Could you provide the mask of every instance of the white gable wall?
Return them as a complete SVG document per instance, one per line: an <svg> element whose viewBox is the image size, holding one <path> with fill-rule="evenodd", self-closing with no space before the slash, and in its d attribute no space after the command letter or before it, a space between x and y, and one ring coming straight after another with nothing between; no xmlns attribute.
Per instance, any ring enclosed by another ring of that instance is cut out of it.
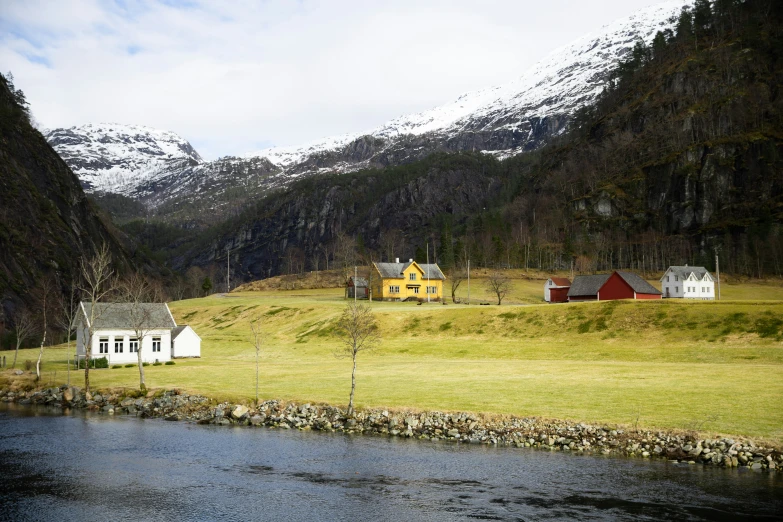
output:
<svg viewBox="0 0 783 522"><path fill-rule="evenodd" d="M200 357L200 348L201 340L195 332L190 327L186 327L173 341L171 353L171 357Z"/></svg>
<svg viewBox="0 0 783 522"><path fill-rule="evenodd" d="M92 341L92 348L91 359L106 357L110 365L133 363L138 362L137 353L130 351L130 339L137 336L132 330L123 330L104 329L95 331ZM163 362L171 360L171 333L170 329L151 330L141 343L140 349L142 356L142 361L152 363L158 361ZM77 358L85 358L85 333L84 328L80 326L77 330ZM103 337L108 339L108 353L100 353L100 341ZM153 352L153 337L161 337L161 346L159 352ZM120 343L121 352L115 350L115 343Z"/></svg>

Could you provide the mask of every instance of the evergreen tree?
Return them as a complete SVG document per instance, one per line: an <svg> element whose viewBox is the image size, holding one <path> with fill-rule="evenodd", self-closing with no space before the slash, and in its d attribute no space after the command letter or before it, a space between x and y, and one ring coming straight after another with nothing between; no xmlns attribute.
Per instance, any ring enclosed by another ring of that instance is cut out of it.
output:
<svg viewBox="0 0 783 522"><path fill-rule="evenodd" d="M207 296L212 288L212 282L209 276L206 276L202 284L202 289L204 292Z"/></svg>
<svg viewBox="0 0 783 522"><path fill-rule="evenodd" d="M414 260L419 263L425 263L426 261L427 253L426 255L426 250L421 247L422 246L417 246L416 250L415 251L415 255Z"/></svg>
<svg viewBox="0 0 783 522"><path fill-rule="evenodd" d="M683 43L689 43L693 38L693 22L692 15L688 7L683 7L677 22L676 31L676 36L677 40Z"/></svg>
<svg viewBox="0 0 783 522"><path fill-rule="evenodd" d="M702 38L708 35L712 26L712 17L711 4L710 0L696 0L693 9L693 29L697 38Z"/></svg>

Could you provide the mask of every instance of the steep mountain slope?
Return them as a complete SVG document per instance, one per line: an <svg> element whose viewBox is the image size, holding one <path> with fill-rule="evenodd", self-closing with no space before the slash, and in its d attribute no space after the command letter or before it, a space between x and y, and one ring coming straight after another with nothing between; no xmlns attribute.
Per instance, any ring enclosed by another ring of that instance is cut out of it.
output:
<svg viewBox="0 0 783 522"><path fill-rule="evenodd" d="M75 275L81 257L93 255L98 247L104 243L109 246L118 270L123 270L135 263L127 248L122 245L114 231L99 217L98 210L87 199L76 176L51 147L40 133L31 126L27 113L19 104L6 79L0 75L0 324L4 311L9 314L21 303L32 303L31 291L45 275L56 275L60 284L66 286Z"/></svg>
<svg viewBox="0 0 783 522"><path fill-rule="evenodd" d="M78 176L84 188L89 191L100 191L133 196L140 198L146 193L140 187L169 173L183 170L203 163L202 159L188 142L174 133L141 126L116 124L88 124L80 126L50 130L45 133L45 138Z"/></svg>
<svg viewBox="0 0 783 522"><path fill-rule="evenodd" d="M638 40L650 43L657 31L668 28L686 0L674 0L644 10L609 25L553 52L524 75L506 85L465 94L452 102L425 112L397 118L369 132L331 137L300 147L274 148L248 154L240 158L222 158L214 162L201 163L191 148L174 139L170 143L184 153L167 157L147 151L151 135L157 140L162 131L147 130L134 136L129 132L111 132L87 128L52 131L47 137L80 176L88 189L113 191L139 199L163 220L197 226L212 224L232 215L268 190L283 187L299 178L329 172L345 172L403 164L421 159L437 151L482 151L501 158L536 149L564 131L575 111L593 102L604 87L608 73ZM109 150L102 143L107 140L124 144L120 153Z"/></svg>

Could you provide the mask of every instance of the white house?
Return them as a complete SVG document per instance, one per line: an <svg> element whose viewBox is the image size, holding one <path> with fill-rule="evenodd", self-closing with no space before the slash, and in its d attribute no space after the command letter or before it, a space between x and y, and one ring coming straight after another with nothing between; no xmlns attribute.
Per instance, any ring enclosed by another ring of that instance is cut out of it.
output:
<svg viewBox="0 0 783 522"><path fill-rule="evenodd" d="M707 270L703 267L684 265L686 266L670 266L663 276L660 280L662 284L662 293L664 298L685 298L690 299L715 300L715 280Z"/></svg>
<svg viewBox="0 0 783 522"><path fill-rule="evenodd" d="M190 326L185 325L175 327L172 331L172 358L191 357L200 357L201 339Z"/></svg>
<svg viewBox="0 0 783 522"><path fill-rule="evenodd" d="M94 312L90 303L81 302L77 323L77 357L81 359L85 358L85 340L89 335L90 320L94 321L92 342L91 359L106 357L110 365L138 362L138 353L140 349L143 362L170 361L173 355L172 332L177 325L166 303L142 303L134 314L133 304L127 303L97 303ZM144 331L144 336L140 343L133 319L134 315L138 318ZM189 347L187 353L193 353L195 348ZM200 356L200 338L197 347Z"/></svg>

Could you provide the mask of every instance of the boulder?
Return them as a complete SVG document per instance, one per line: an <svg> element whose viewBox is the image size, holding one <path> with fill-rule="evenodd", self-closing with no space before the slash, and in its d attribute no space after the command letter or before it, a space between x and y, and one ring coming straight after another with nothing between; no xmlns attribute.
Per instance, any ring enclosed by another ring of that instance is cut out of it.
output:
<svg viewBox="0 0 783 522"><path fill-rule="evenodd" d="M238 405L231 411L231 416L235 419L240 420L244 418L244 417L248 415L249 409L242 405Z"/></svg>
<svg viewBox="0 0 783 522"><path fill-rule="evenodd" d="M73 388L69 387L67 387L62 391L63 400L67 402L71 402L72 401L74 397L74 393Z"/></svg>

